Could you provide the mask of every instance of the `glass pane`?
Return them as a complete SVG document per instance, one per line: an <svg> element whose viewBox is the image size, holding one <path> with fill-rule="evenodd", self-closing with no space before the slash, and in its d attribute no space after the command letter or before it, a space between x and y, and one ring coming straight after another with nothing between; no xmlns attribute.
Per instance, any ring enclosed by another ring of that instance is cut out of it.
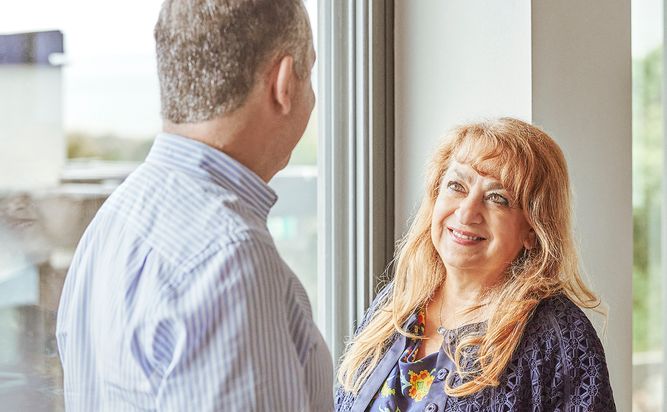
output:
<svg viewBox="0 0 667 412"><path fill-rule="evenodd" d="M63 282L75 248L85 228L109 194L144 158L161 126L158 85L152 31L162 0L100 2L79 0L35 0L28 2L0 0L0 182L0 399L2 411L64 411L62 396L62 375L55 338L55 317ZM271 214L269 225L284 258L302 280L314 304L317 297L317 174L316 163L317 127L315 113L288 167L270 183L281 197ZM308 0L307 4L314 29L316 24L316 0Z"/></svg>
<svg viewBox="0 0 667 412"><path fill-rule="evenodd" d="M663 113L662 100L663 44L662 1L632 1L633 111L633 215L634 237L633 302L633 412L662 411L663 365L663 307L661 247L661 220L663 161Z"/></svg>
<svg viewBox="0 0 667 412"><path fill-rule="evenodd" d="M318 280L317 269L317 137L317 104L302 139L296 148L287 167L275 176L270 185L277 192L279 199L269 216L269 227L281 255L303 283L310 298L314 319L318 320L317 305ZM317 37L317 0L305 0L310 18L313 34ZM312 72L313 89L317 92L317 62ZM317 38L312 40L317 46ZM325 325L319 325L321 329Z"/></svg>

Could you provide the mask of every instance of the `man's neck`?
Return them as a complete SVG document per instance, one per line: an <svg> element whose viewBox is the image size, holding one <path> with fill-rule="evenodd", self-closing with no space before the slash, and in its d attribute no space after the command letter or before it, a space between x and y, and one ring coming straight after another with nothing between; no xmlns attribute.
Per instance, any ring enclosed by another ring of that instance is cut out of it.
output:
<svg viewBox="0 0 667 412"><path fill-rule="evenodd" d="M222 152L239 162L259 176L263 181L268 182L280 168L276 165L267 149L267 139L263 137L267 130L257 130L253 122L246 121L242 113L236 113L232 115L201 122L176 124L168 121L164 121L163 128L164 132L183 136L201 142Z"/></svg>

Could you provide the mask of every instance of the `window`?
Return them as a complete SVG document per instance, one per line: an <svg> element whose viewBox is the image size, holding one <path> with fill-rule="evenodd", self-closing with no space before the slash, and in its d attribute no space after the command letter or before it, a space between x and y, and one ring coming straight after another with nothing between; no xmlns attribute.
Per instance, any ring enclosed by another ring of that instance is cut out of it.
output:
<svg viewBox="0 0 667 412"><path fill-rule="evenodd" d="M638 2L632 1L632 38L633 138L633 210L634 250L633 287L633 412L663 411L664 365L663 323L664 303L661 234L662 229L664 128L663 112L663 6L661 1Z"/></svg>
<svg viewBox="0 0 667 412"><path fill-rule="evenodd" d="M55 318L64 279L80 236L105 199L143 160L161 126L152 29L162 0L104 2L76 0L36 0L29 3L14 1L0 13L0 134L0 399L13 410L63 411L62 376L55 337ZM267 222L282 256L302 280L311 299L315 317L336 359L341 355L344 341L376 290L376 282L390 260L393 252L393 2L331 2L327 0L305 0L312 24L318 58L313 80L318 102L305 133L290 162L270 183L280 197Z"/></svg>
<svg viewBox="0 0 667 412"><path fill-rule="evenodd" d="M144 158L161 127L158 84L152 31L162 0L103 2L37 0L29 3L14 2L0 14L0 89L4 91L0 101L0 227L0 400L12 410L41 411L60 411L64 409L62 394L62 374L55 337L55 320L61 289L75 248L85 228L109 194ZM319 285L318 266L318 225L317 107L302 140L293 154L290 164L270 182L280 198L269 216L269 228L283 257L302 280L313 303L314 314L317 319ZM317 0L306 0L313 30L317 38ZM313 78L316 91L317 75L314 71Z"/></svg>
<svg viewBox="0 0 667 412"><path fill-rule="evenodd" d="M268 225L281 255L303 283L310 298L313 309L313 317L318 320L318 246L317 180L318 105L315 106L303 137L292 154L289 165L272 179L270 185L276 192L279 199L270 214ZM317 51L317 0L306 0L306 6L309 14L314 37L313 41ZM316 63L312 73L313 88L317 94L318 75ZM318 60L322 58L318 53Z"/></svg>

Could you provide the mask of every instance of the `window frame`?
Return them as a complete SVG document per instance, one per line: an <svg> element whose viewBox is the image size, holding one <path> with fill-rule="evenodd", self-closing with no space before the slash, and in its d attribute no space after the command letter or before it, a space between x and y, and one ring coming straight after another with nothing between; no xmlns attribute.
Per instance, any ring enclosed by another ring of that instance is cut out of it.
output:
<svg viewBox="0 0 667 412"><path fill-rule="evenodd" d="M319 130L318 165L318 210L320 225L318 241L319 305L320 323L334 359L339 359L344 350L344 344L375 295L382 276L392 259L394 243L394 40L393 36L394 0L349 0L337 2L318 0L318 15Z"/></svg>

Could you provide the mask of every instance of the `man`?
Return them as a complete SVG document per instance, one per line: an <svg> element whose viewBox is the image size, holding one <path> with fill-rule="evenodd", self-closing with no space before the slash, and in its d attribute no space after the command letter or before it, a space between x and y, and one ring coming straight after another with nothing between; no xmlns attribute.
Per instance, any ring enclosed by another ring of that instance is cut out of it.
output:
<svg viewBox="0 0 667 412"><path fill-rule="evenodd" d="M315 60L308 18L301 0L165 0L155 30L164 132L158 136L145 162L109 197L81 239L65 284L59 310L57 336L63 369L66 408L73 411L324 411L332 409L332 364L330 354L313 321L305 289L279 256L267 227L267 216L277 196L266 184L286 163L305 129L315 101L309 75Z"/></svg>

